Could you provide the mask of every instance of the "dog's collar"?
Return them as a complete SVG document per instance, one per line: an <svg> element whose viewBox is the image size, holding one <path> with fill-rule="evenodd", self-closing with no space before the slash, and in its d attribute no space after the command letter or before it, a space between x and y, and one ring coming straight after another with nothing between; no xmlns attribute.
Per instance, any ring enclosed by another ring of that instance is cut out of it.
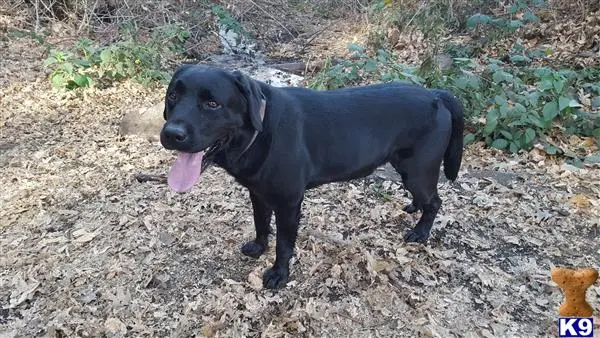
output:
<svg viewBox="0 0 600 338"><path fill-rule="evenodd" d="M262 123L264 119L266 107L266 101L264 97L261 101L261 106L259 112L260 118ZM244 154L250 147L256 139L258 135L259 131L255 130L252 137L250 141L243 151L241 152L240 156Z"/></svg>

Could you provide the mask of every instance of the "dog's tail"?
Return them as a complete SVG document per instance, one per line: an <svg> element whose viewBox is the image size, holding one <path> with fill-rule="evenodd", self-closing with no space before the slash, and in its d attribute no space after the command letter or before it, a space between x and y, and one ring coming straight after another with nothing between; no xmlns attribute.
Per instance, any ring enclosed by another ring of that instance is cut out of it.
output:
<svg viewBox="0 0 600 338"><path fill-rule="evenodd" d="M445 90L435 89L434 91L436 94L442 101L451 114L452 127L450 140L444 155L444 174L450 181L454 181L457 177L461 165L463 152L464 111L462 103L456 96Z"/></svg>

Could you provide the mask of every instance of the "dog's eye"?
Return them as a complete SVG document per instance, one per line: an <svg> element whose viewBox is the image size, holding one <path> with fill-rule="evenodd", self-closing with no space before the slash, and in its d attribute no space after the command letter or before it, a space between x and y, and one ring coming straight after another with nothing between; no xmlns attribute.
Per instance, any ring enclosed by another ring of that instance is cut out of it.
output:
<svg viewBox="0 0 600 338"><path fill-rule="evenodd" d="M206 103L206 104L209 108L214 109L219 108L220 106L217 102L213 101L209 101L207 102Z"/></svg>
<svg viewBox="0 0 600 338"><path fill-rule="evenodd" d="M172 92L168 93L168 100L172 101L176 101L177 97L177 94L175 92Z"/></svg>

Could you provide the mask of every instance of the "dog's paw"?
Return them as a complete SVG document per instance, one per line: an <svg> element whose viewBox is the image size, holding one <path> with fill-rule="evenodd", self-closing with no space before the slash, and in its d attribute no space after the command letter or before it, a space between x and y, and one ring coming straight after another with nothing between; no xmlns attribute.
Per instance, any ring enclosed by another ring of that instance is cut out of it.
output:
<svg viewBox="0 0 600 338"><path fill-rule="evenodd" d="M429 233L420 231L415 229L412 229L408 231L404 237L405 241L407 242L420 243L424 243L428 240L429 236Z"/></svg>
<svg viewBox="0 0 600 338"><path fill-rule="evenodd" d="M249 257L256 258L260 257L266 250L267 249L267 245L265 244L259 243L253 240L246 243L241 247L241 251L244 255Z"/></svg>
<svg viewBox="0 0 600 338"><path fill-rule="evenodd" d="M263 276L263 286L264 288L276 290L277 289L281 289L285 287L288 281L289 273L287 270L283 269L273 268L273 267L266 270Z"/></svg>
<svg viewBox="0 0 600 338"><path fill-rule="evenodd" d="M412 204L406 205L403 209L403 211L410 214L417 212L419 209L414 203L410 203Z"/></svg>

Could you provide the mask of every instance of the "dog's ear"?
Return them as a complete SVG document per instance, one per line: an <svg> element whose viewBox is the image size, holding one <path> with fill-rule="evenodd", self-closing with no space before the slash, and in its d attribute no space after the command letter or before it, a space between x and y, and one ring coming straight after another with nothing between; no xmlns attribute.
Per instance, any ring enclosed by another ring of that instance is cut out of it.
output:
<svg viewBox="0 0 600 338"><path fill-rule="evenodd" d="M190 64L183 64L176 69L171 78L166 94L168 95L168 91L171 87L171 85L179 76L187 70L198 65ZM167 110L166 97L165 99L165 104L163 112L163 117L166 121L167 117Z"/></svg>
<svg viewBox="0 0 600 338"><path fill-rule="evenodd" d="M262 127L261 108L264 97L259 84L251 78L236 70L232 72L236 82L247 103L247 110L249 114L250 120L255 130L262 131Z"/></svg>

